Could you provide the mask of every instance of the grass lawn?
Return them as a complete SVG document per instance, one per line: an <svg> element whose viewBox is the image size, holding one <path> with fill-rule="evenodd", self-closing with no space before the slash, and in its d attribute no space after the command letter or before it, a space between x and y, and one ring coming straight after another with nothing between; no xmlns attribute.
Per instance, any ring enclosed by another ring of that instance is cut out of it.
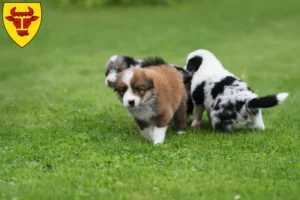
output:
<svg viewBox="0 0 300 200"><path fill-rule="evenodd" d="M0 34L0 199L197 199L232 199L239 194L241 199L300 199L300 87L300 5L299 0L275 1L263 0L257 1L245 0L211 1L205 0L195 5L175 6L171 7L92 10L54 10L47 6L43 7L43 21L39 32L34 40L23 49L14 44L1 24ZM280 92L290 92L290 95L283 105L263 111L266 131L243 131L229 134L213 133L208 123L204 124L203 128L195 130L189 129L185 135L179 136L169 129L164 145L156 146L142 138L133 120L127 113L112 91L104 85L104 66L108 58L114 54L132 55L141 58L158 55L173 63L183 65L188 53L199 48L206 48L215 53L225 67L240 77L243 73L248 83L260 96Z"/></svg>

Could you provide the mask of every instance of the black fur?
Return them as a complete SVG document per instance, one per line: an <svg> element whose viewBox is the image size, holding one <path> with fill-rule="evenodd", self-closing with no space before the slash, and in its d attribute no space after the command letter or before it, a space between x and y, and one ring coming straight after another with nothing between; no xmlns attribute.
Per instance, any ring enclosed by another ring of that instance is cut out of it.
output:
<svg viewBox="0 0 300 200"><path fill-rule="evenodd" d="M191 84L192 76L184 69L182 67L174 66L178 72L179 71L183 76L185 86L187 84Z"/></svg>
<svg viewBox="0 0 300 200"><path fill-rule="evenodd" d="M126 62L127 68L130 68L131 65L135 65L139 63L132 57L127 56L123 56L124 60L125 64Z"/></svg>
<svg viewBox="0 0 300 200"><path fill-rule="evenodd" d="M245 104L245 101L239 100L238 99L235 103L235 108L237 112L240 112L242 108Z"/></svg>
<svg viewBox="0 0 300 200"><path fill-rule="evenodd" d="M249 112L254 116L258 114L259 110L260 109L254 108L248 108Z"/></svg>
<svg viewBox="0 0 300 200"><path fill-rule="evenodd" d="M215 130L223 132L229 132L230 130L229 126L233 124L232 123L231 121L221 121L215 124Z"/></svg>
<svg viewBox="0 0 300 200"><path fill-rule="evenodd" d="M219 82L216 83L214 87L211 91L211 94L213 98L214 100L218 95L223 93L226 86L230 86L233 82L237 80L236 78L231 76L228 76L226 77Z"/></svg>
<svg viewBox="0 0 300 200"><path fill-rule="evenodd" d="M146 88L147 86L146 90L149 90L154 88L154 84L153 80L150 80L150 79L146 81Z"/></svg>
<svg viewBox="0 0 300 200"><path fill-rule="evenodd" d="M195 90L194 90L192 95L194 100L197 106L198 105L204 105L205 96L204 92L205 82L202 82L201 84L197 86Z"/></svg>
<svg viewBox="0 0 300 200"><path fill-rule="evenodd" d="M218 116L221 121L233 121L231 120L236 119L237 115L235 111L226 109L225 109L218 115L220 116Z"/></svg>
<svg viewBox="0 0 300 200"><path fill-rule="evenodd" d="M192 58L188 61L186 69L187 69L187 71L193 72L192 73L197 71L201 65L203 60L203 58L199 56L196 56Z"/></svg>
<svg viewBox="0 0 300 200"><path fill-rule="evenodd" d="M187 101L187 113L188 115L193 113L194 106L193 103L191 96L190 89L191 85L192 77L184 68L177 66L174 65L174 67L177 71L181 73L183 77L183 81L186 89L188 98Z"/></svg>
<svg viewBox="0 0 300 200"><path fill-rule="evenodd" d="M247 89L252 92L254 92L248 85Z"/></svg>
<svg viewBox="0 0 300 200"><path fill-rule="evenodd" d="M228 104L223 105L223 109L226 110L233 111L234 107L234 104L230 102L226 103Z"/></svg>
<svg viewBox="0 0 300 200"><path fill-rule="evenodd" d="M187 113L188 115L193 113L194 106L190 93L188 94L187 105Z"/></svg>
<svg viewBox="0 0 300 200"><path fill-rule="evenodd" d="M237 117L237 113L235 109L234 111L234 105L233 103L229 103L225 105L224 108L217 116L218 117L220 121L219 122L215 124L215 130L222 131L222 132L226 132L230 131L230 126L232 126L233 122Z"/></svg>
<svg viewBox="0 0 300 200"><path fill-rule="evenodd" d="M141 67L143 68L153 66L165 65L168 63L166 62L161 58L159 57L150 57L148 58L143 60L142 64L141 62Z"/></svg>
<svg viewBox="0 0 300 200"><path fill-rule="evenodd" d="M267 96L258 98L255 98L249 101L248 106L248 107L253 108L267 108L275 106L279 103L277 98L276 95L271 95Z"/></svg>
<svg viewBox="0 0 300 200"><path fill-rule="evenodd" d="M221 99L218 99L218 100L215 105L213 109L215 110L219 110L220 108L219 103L220 105Z"/></svg>

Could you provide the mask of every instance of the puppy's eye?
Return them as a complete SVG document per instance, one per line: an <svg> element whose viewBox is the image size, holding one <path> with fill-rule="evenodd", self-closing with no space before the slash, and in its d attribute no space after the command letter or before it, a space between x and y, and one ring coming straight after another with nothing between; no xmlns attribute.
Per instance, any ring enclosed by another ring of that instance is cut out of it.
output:
<svg viewBox="0 0 300 200"><path fill-rule="evenodd" d="M125 89L121 89L119 90L115 89L114 91L119 93L119 95L123 96L126 91L126 87Z"/></svg>
<svg viewBox="0 0 300 200"><path fill-rule="evenodd" d="M136 88L136 91L141 95L143 95L144 94L144 90L140 88Z"/></svg>
<svg viewBox="0 0 300 200"><path fill-rule="evenodd" d="M123 71L122 69L117 69L117 73L119 73Z"/></svg>

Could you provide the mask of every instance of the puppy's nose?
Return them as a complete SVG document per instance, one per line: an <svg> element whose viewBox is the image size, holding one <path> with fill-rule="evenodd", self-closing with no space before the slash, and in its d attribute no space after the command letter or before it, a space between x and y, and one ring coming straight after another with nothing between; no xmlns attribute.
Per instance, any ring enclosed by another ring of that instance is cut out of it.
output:
<svg viewBox="0 0 300 200"><path fill-rule="evenodd" d="M135 103L134 100L129 100L128 102L131 107L133 107Z"/></svg>
<svg viewBox="0 0 300 200"><path fill-rule="evenodd" d="M109 85L112 85L114 83L110 80L107 81Z"/></svg>

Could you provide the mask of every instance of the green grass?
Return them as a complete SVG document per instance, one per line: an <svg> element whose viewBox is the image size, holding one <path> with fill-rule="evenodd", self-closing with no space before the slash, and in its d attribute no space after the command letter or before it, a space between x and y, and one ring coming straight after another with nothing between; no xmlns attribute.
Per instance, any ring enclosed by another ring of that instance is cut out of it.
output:
<svg viewBox="0 0 300 200"><path fill-rule="evenodd" d="M23 49L14 44L1 25L0 34L0 199L200 199L233 199L235 195L240 195L242 199L300 199L300 143L299 139L300 119L299 110L300 100L300 39L300 4L298 0L274 1L263 0L259 1L211 1L205 0L198 4L170 7L93 10L54 10L44 6L42 24L39 32L32 42ZM260 96L280 92L290 92L290 95L283 105L263 111L266 131L245 131L229 134L213 133L207 123L202 129L193 130L189 129L186 135L180 136L169 130L164 145L156 146L142 138L132 119L126 112L114 93L104 85L104 64L112 54L132 55L139 58L158 55L173 63L183 65L188 53L199 48L205 48L214 52L227 69L239 76L247 69L247 82Z"/></svg>

